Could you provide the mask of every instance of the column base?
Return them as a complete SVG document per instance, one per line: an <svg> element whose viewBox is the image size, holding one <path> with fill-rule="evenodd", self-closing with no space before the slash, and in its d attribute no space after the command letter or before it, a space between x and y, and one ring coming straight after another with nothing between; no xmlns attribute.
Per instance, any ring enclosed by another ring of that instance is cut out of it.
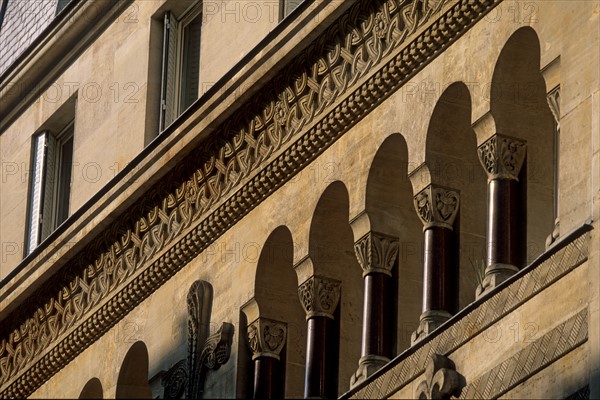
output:
<svg viewBox="0 0 600 400"><path fill-rule="evenodd" d="M434 330L441 325L446 321L451 318L451 314L445 311L430 310L423 313L420 317L420 322L419 326L416 331L412 333L411 338L411 346L423 339L428 335Z"/></svg>
<svg viewBox="0 0 600 400"><path fill-rule="evenodd" d="M519 270L516 266L508 264L497 263L491 265L486 268L484 278L481 284L477 286L476 293L476 299L478 299L519 271Z"/></svg>
<svg viewBox="0 0 600 400"><path fill-rule="evenodd" d="M351 378L350 384L350 388L352 388L365 380L372 375L382 367L390 361L390 359L386 357L375 355L366 355L368 356L361 357L359 361L359 366L356 372Z"/></svg>

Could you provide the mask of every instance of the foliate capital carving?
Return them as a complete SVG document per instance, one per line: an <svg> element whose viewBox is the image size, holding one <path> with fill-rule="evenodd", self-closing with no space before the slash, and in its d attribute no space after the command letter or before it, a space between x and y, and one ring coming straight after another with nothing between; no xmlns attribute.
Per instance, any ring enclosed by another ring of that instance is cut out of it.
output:
<svg viewBox="0 0 600 400"><path fill-rule="evenodd" d="M461 388L461 380L460 375L456 372L454 364L448 357L433 353L425 371L424 378L418 385L415 392L415 398L422 399L444 399L457 394Z"/></svg>
<svg viewBox="0 0 600 400"><path fill-rule="evenodd" d="M286 342L287 334L287 325L286 323L265 318L260 318L248 325L247 333L249 345L253 354L252 358L253 360L259 357L270 357L279 360L279 356L282 349Z"/></svg>
<svg viewBox="0 0 600 400"><path fill-rule="evenodd" d="M505 179L518 180L518 176L524 162L526 154L526 141L498 134L496 134L478 147L478 153L480 161L486 172L489 180L500 179Z"/></svg>
<svg viewBox="0 0 600 400"><path fill-rule="evenodd" d="M363 270L363 276L372 273L383 273L391 277L394 263L398 255L399 242L397 238L392 237L375 232L370 232L357 241L354 246L356 256L360 265Z"/></svg>
<svg viewBox="0 0 600 400"><path fill-rule="evenodd" d="M339 303L341 292L341 282L336 280L317 276L313 276L299 286L299 297L308 319L312 317L322 316L334 319L334 313Z"/></svg>
<svg viewBox="0 0 600 400"><path fill-rule="evenodd" d="M414 197L414 202L417 213L424 225L424 230L435 226L453 229L453 225L460 206L460 196L459 191L435 185L429 185Z"/></svg>

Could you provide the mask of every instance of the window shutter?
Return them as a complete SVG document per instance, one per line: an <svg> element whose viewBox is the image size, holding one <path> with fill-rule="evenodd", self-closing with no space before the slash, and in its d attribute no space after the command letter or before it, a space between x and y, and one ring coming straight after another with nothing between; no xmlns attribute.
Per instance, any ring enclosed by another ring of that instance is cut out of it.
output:
<svg viewBox="0 0 600 400"><path fill-rule="evenodd" d="M54 208L55 206L54 198L56 194L55 190L57 186L57 167L56 163L57 157L57 142L54 136L50 134L46 134L46 151L45 168L42 179L44 183L42 196L43 200L41 216L42 216L41 227L41 241L42 241L51 234L55 227L53 219L55 212Z"/></svg>
<svg viewBox="0 0 600 400"><path fill-rule="evenodd" d="M166 12L164 22L163 51L161 94L160 131L162 131L171 124L177 115L176 92L177 55L178 25L177 21L170 12Z"/></svg>
<svg viewBox="0 0 600 400"><path fill-rule="evenodd" d="M43 194L45 170L46 150L47 139L49 135L46 131L33 138L33 148L30 183L30 193L28 223L27 238L26 255L30 254L39 244L41 235L42 215L42 210L44 202Z"/></svg>

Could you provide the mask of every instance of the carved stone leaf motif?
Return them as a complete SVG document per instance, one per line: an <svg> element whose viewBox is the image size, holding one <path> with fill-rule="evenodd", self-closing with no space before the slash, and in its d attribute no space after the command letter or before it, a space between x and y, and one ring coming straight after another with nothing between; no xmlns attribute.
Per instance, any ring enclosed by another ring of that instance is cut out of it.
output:
<svg viewBox="0 0 600 400"><path fill-rule="evenodd" d="M498 179L505 179L518 180L518 176L525 160L526 152L526 142L522 140L506 136L500 134L496 134L478 147L478 153L480 161L486 171L489 180Z"/></svg>
<svg viewBox="0 0 600 400"><path fill-rule="evenodd" d="M217 332L210 336L209 336L204 345L200 358L202 367L213 370L217 370L228 361L231 350L231 345L234 328L230 323L223 322L221 326Z"/></svg>
<svg viewBox="0 0 600 400"><path fill-rule="evenodd" d="M308 318L316 316L324 316L333 319L333 314L339 303L341 292L341 282L331 279L317 276L313 276L303 283L299 288L299 297Z"/></svg>
<svg viewBox="0 0 600 400"><path fill-rule="evenodd" d="M439 354L433 353L425 371L425 379L419 383L415 391L415 398L420 399L449 399L451 395L455 395L461 390L461 381L460 376L456 371L453 362L448 358Z"/></svg>
<svg viewBox="0 0 600 400"><path fill-rule="evenodd" d="M161 383L164 388L164 399L171 399L173 400L182 398L188 382L188 377L186 365L187 365L187 361L185 359L180 361L170 368L162 378Z"/></svg>
<svg viewBox="0 0 600 400"><path fill-rule="evenodd" d="M371 273L378 272L391 276L393 266L398 255L398 250L399 246L398 239L374 232L370 232L358 241L354 246L356 255L359 263L363 271L363 276Z"/></svg>
<svg viewBox="0 0 600 400"><path fill-rule="evenodd" d="M207 338L209 332L212 303L212 287L208 282L199 280L194 282L190 287L187 298L188 314L188 369L190 378L188 388L188 392L186 397L195 398L200 398L203 388L203 373L202 369L203 363L202 357L203 345Z"/></svg>
<svg viewBox="0 0 600 400"><path fill-rule="evenodd" d="M265 318L260 318L249 324L247 333L249 345L253 353L253 359L260 357L270 357L278 359L281 351L286 343L287 333L287 325L286 323Z"/></svg>
<svg viewBox="0 0 600 400"><path fill-rule="evenodd" d="M0 384L3 397L25 397L107 330L122 316L138 304L210 244L242 215L253 207L344 132L352 123L366 115L429 59L468 28L473 21L485 14L499 0L483 0L476 2L461 0L439 18L437 22L405 46L406 39L426 23L450 1L393 0L385 1L361 0L354 5L253 98L203 142L190 156L179 163L159 182L85 248L36 295L39 300L31 301L1 329L0 352ZM386 36L375 31L376 15L381 12L383 20L388 22ZM280 125L274 114L277 100L287 112L285 125ZM272 160L252 181L240 186L243 179L256 172L266 159ZM271 155L294 138L299 138L275 160ZM80 324L81 328L62 338L70 328ZM193 224L197 224L184 239L181 234ZM196 180L192 188L187 181ZM223 202L217 211L214 206ZM129 282L134 273L139 275Z"/></svg>
<svg viewBox="0 0 600 400"><path fill-rule="evenodd" d="M433 226L438 226L453 229L453 225L460 207L460 196L458 191L440 186L434 185L429 185L414 197L414 201L417 212L426 229Z"/></svg>

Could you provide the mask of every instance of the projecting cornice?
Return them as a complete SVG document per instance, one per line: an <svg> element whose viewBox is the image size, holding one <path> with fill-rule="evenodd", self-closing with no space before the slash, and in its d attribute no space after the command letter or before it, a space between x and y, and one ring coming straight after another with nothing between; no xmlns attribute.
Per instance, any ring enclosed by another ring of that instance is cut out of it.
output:
<svg viewBox="0 0 600 400"><path fill-rule="evenodd" d="M250 100L145 194L143 199L131 207L58 273L44 291L37 293L19 314L13 313L2 330L0 346L0 395L6 397L26 397L97 339L263 200L298 172L455 40L502 0L421 0L394 0L382 1L364 0L356 3L262 89L259 95Z"/></svg>

